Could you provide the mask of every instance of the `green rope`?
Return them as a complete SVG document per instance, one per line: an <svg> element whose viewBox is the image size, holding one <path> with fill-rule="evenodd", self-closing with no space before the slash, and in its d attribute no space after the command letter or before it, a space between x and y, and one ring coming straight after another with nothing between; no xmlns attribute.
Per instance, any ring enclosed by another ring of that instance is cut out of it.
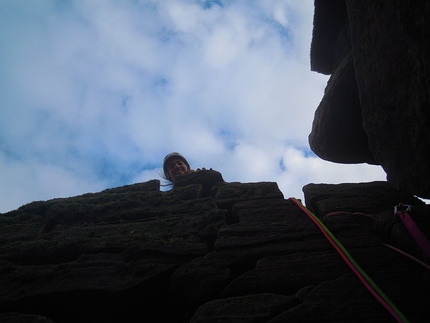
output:
<svg viewBox="0 0 430 323"><path fill-rule="evenodd" d="M294 198L289 198L294 202L307 214L320 229L329 241L335 248L350 267L358 277L368 289L389 312L396 318L398 322L406 323L410 323L408 320L388 297L367 274L358 264L341 243L322 222L299 201Z"/></svg>

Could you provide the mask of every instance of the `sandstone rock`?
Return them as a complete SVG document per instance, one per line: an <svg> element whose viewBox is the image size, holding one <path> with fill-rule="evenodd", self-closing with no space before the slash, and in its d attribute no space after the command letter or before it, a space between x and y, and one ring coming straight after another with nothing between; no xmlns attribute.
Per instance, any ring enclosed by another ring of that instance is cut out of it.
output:
<svg viewBox="0 0 430 323"><path fill-rule="evenodd" d="M339 36L348 24L347 14L345 0L332 0L328 1L324 0L315 0L314 3L315 8L313 26L314 24L311 46L311 70L326 74L332 74L337 65L336 59L343 58L344 56L338 54L339 49L344 42L339 41Z"/></svg>
<svg viewBox="0 0 430 323"><path fill-rule="evenodd" d="M160 322L275 322L292 322L387 321L391 319L387 312L360 283L311 219L291 200L285 200L275 183L223 183L213 185L210 196L202 197L202 185L195 177L195 182L164 192L154 189L153 183L127 186L75 197L32 203L0 216L0 318L19 317L45 318L54 322L78 322L83 321L126 322L138 319ZM415 242L408 237L404 227L381 213L372 219L374 225L367 229L355 218L339 213L321 219L350 253L407 316L418 322L430 319L428 288L430 283L427 269L381 244L381 239L417 256ZM371 197L382 200L384 206L400 193L382 184L369 183L351 187L309 186L312 202L331 198L334 204L348 206L349 211L378 209ZM427 208L420 210L418 205L416 216L429 213ZM369 197L354 201L354 195ZM46 222L47 217L55 219L54 223Z"/></svg>
<svg viewBox="0 0 430 323"><path fill-rule="evenodd" d="M215 201L219 208L227 209L231 215L233 205L237 203L249 200L260 199L283 199L284 197L277 184L272 182L248 183L241 183L236 182L232 183L228 183L219 186L214 197Z"/></svg>
<svg viewBox="0 0 430 323"><path fill-rule="evenodd" d="M427 22L430 12L427 1L405 1L401 0L387 1L333 0L335 1L315 1L314 27L311 54L311 65L313 70L327 74L332 74L324 96L316 112L310 139L310 146L318 156L324 159L340 163L358 163L363 162L381 165L387 174L387 181L396 188L424 198L430 198L430 135L427 130L430 125L430 63L428 59L430 52L430 26Z"/></svg>
<svg viewBox="0 0 430 323"><path fill-rule="evenodd" d="M430 26L427 21L430 14L430 8L425 1L407 1L399 0L387 2L367 2L351 0L347 2L356 77L362 106L363 126L369 138L369 147L376 159L387 173L387 180L397 188L408 191L425 198L430 198L430 156L428 152L430 147L430 135L428 131L430 124L430 64L428 58L430 54Z"/></svg>
<svg viewBox="0 0 430 323"><path fill-rule="evenodd" d="M319 217L324 216L332 212L360 212L370 214L377 214L388 210L393 212L395 206L399 203L414 205L424 205L425 203L407 192L403 192L392 187L389 183L381 181L374 181L376 182L362 183L322 184L308 184L303 187L303 191L305 196L305 203L309 210L310 210Z"/></svg>
<svg viewBox="0 0 430 323"><path fill-rule="evenodd" d="M241 225L262 223L262 221L271 223L280 222L285 222L290 220L294 213L300 212L297 207L296 204L289 200L279 199L260 199L256 200L251 200L235 203L232 209L232 222L236 223L240 222Z"/></svg>
<svg viewBox="0 0 430 323"><path fill-rule="evenodd" d="M324 96L315 113L312 129L309 139L310 148L321 158L329 161L348 164L355 163L362 163L377 164L375 159L369 148L368 137L363 128L363 122L361 114L361 105L355 75L353 58L351 53L344 58L344 59L332 75L326 88Z"/></svg>
<svg viewBox="0 0 430 323"><path fill-rule="evenodd" d="M0 313L0 322L7 323L52 323L54 322L44 317L36 315L29 315L21 313Z"/></svg>
<svg viewBox="0 0 430 323"><path fill-rule="evenodd" d="M393 318L385 311L381 309L381 305L375 302L372 298L371 294L364 288L353 274L348 274L332 280L329 280L319 285L309 292L303 303L282 313L268 322L269 323L293 322L297 323L316 322L360 322L393 322ZM352 318L349 313L356 313Z"/></svg>
<svg viewBox="0 0 430 323"><path fill-rule="evenodd" d="M333 279L349 272L349 268L344 264L334 249L317 251L306 251L283 255L269 255L258 260L254 268L245 272L239 276L226 287L223 293L223 297L229 297L243 295L256 294L269 292L287 295L292 295L302 288L312 285L316 285L325 281Z"/></svg>
<svg viewBox="0 0 430 323"><path fill-rule="evenodd" d="M207 303L200 307L189 323L209 322L216 323L232 322L230 323L252 323L265 322L287 308L294 306L297 302L293 296L287 296L265 293L261 293L259 294L225 299L215 300Z"/></svg>
<svg viewBox="0 0 430 323"><path fill-rule="evenodd" d="M197 184L201 185L201 190L200 197L206 197L211 195L212 189L218 185L224 183L222 175L218 172L214 170L200 170L187 174L176 176L173 188L183 187L192 184Z"/></svg>

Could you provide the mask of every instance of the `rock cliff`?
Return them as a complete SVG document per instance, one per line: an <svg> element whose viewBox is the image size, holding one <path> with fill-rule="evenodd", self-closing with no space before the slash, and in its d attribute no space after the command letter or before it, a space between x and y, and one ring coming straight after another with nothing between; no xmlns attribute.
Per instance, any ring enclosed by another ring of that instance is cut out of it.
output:
<svg viewBox="0 0 430 323"><path fill-rule="evenodd" d="M126 186L74 197L29 203L14 211L0 215L0 322L79 322L83 321L122 322L142 321L153 322L393 322L391 315L366 289L326 239L318 228L295 202L285 198L274 182L244 183L225 183L217 171L204 171L181 177L171 191L161 192L158 180ZM430 318L429 301L430 271L411 259L385 246L382 241L405 251L424 262L429 263L393 211L393 206L400 202L414 205L414 218L427 229L430 210L419 199L394 189L384 182L369 183L332 185L310 184L304 187L306 204L338 238L359 264L412 322L425 322Z"/></svg>
<svg viewBox="0 0 430 323"><path fill-rule="evenodd" d="M398 0L370 1L356 0L315 0L314 26L311 50L311 68L315 71L331 75L322 100L316 111L312 131L309 137L310 148L321 158L338 163L367 163L381 165L387 174L387 181L397 188L425 198L430 198L430 134L428 130L430 126L430 27L428 21L430 14L430 1Z"/></svg>

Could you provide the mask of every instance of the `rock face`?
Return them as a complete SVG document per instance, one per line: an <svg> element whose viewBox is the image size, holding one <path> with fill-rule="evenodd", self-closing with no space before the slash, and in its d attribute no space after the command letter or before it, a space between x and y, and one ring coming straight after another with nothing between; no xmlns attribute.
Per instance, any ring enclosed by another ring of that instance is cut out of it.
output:
<svg viewBox="0 0 430 323"><path fill-rule="evenodd" d="M132 322L305 322L392 322L393 318L360 282L316 226L293 200L285 199L275 182L225 183L217 171L203 171L179 179L171 191L161 192L157 180L107 190L97 193L27 204L14 211L0 215L0 322ZM412 204L418 212L412 215L427 231L430 209L419 199L391 188L386 182L333 185L309 184L304 188L306 203L348 250L359 264L412 322L427 322L430 318L429 302L430 270L385 246L381 242L400 248L424 262L430 264L391 209L399 202Z"/></svg>
<svg viewBox="0 0 430 323"><path fill-rule="evenodd" d="M316 111L312 131L309 137L310 148L321 158L338 163L368 163L381 165L387 174L387 181L397 188L425 198L430 198L430 124L430 25L428 21L430 14L430 1L397 0L373 1L351 0L315 0L314 28L311 50L311 70L326 74L331 74L324 96Z"/></svg>

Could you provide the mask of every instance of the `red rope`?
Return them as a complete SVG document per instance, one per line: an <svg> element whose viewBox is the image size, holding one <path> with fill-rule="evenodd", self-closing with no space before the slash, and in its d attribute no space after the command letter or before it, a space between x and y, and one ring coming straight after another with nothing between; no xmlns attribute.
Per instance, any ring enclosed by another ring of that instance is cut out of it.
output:
<svg viewBox="0 0 430 323"><path fill-rule="evenodd" d="M408 319L405 317L395 305L376 284L365 272L356 262L345 248L329 230L320 220L298 201L294 198L290 198L293 202L297 204L319 228L327 239L332 245L360 280L364 285L372 294L389 312L398 322L405 323L409 323Z"/></svg>

